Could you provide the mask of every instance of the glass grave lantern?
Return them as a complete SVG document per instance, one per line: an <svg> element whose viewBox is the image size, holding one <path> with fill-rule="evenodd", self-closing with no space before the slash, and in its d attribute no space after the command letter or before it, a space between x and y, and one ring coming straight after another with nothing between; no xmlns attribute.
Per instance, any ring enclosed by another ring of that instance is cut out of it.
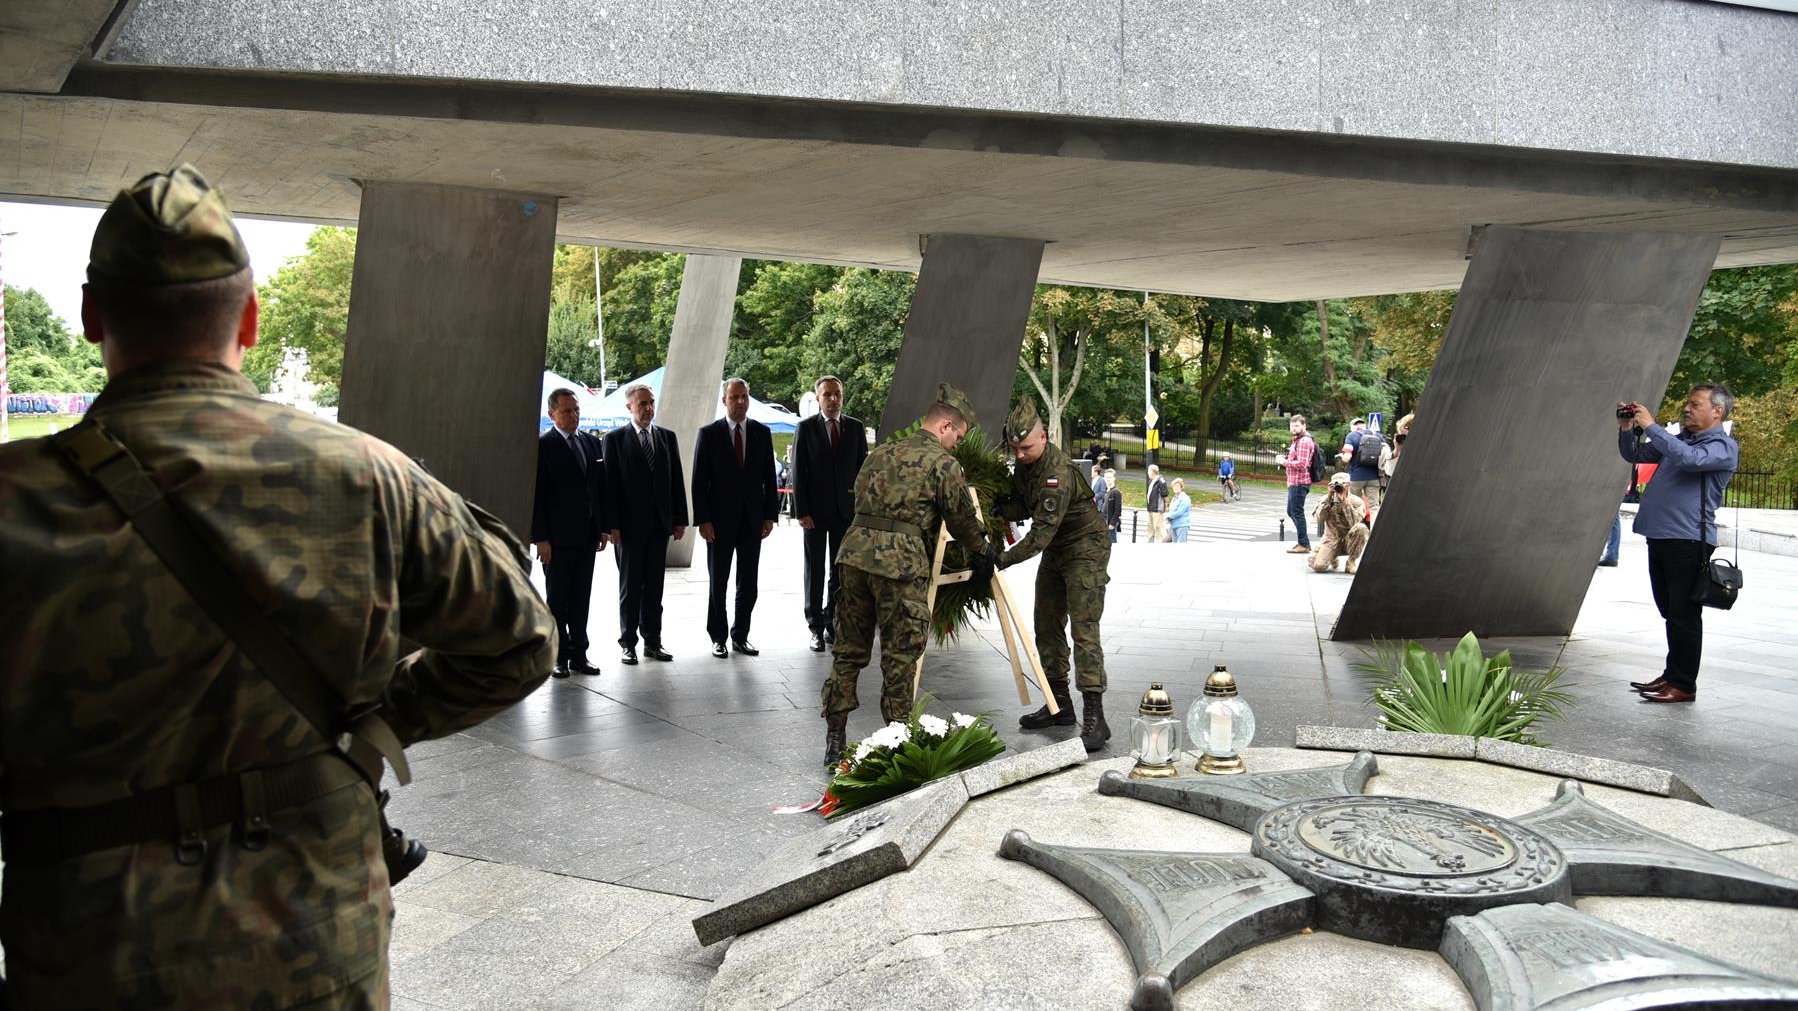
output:
<svg viewBox="0 0 1798 1011"><path fill-rule="evenodd" d="M1200 755L1196 767L1199 772L1214 775L1229 775L1245 772L1245 766L1240 753L1249 745L1255 730L1255 719L1251 707L1239 697L1235 680L1223 664L1218 664L1207 678L1201 697L1193 703L1186 717L1188 735L1194 748Z"/></svg>
<svg viewBox="0 0 1798 1011"><path fill-rule="evenodd" d="M1179 722L1171 699L1160 682L1153 682L1142 697L1137 715L1132 718L1130 732L1133 758L1137 761L1128 776L1134 778L1166 778L1178 775L1176 764L1179 753Z"/></svg>

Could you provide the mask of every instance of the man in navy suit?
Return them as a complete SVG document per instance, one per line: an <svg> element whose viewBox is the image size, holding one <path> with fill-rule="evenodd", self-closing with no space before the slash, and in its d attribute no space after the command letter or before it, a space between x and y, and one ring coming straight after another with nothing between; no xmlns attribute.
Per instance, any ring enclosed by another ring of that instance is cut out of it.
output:
<svg viewBox="0 0 1798 1011"><path fill-rule="evenodd" d="M604 514L611 524L610 537L616 549L619 577L621 662L626 665L638 664L636 646L640 632L646 657L664 662L674 658L662 648L662 604L668 540L683 538L688 523L687 504L678 441L674 433L654 425L655 393L647 384L633 383L623 391L632 422L609 432L602 441L605 459Z"/></svg>
<svg viewBox="0 0 1798 1011"><path fill-rule="evenodd" d="M841 584L836 561L840 546L854 516L854 484L868 452L863 423L842 413L844 394L842 382L829 374L818 379L815 386L820 412L797 425L794 444L794 511L804 531L805 617L811 632L810 647L814 652L823 652L831 632L835 603ZM825 597L827 573L829 596Z"/></svg>
<svg viewBox="0 0 1798 1011"><path fill-rule="evenodd" d="M765 425L747 418L750 396L747 381L734 377L724 381L722 397L726 416L700 429L696 441L692 482L693 518L707 546L710 591L707 626L715 657L726 658L726 634L737 653L752 656L760 653L747 639L757 594L761 541L771 533L779 510L771 432ZM727 625L725 595L734 559L738 569L733 619Z"/></svg>
<svg viewBox="0 0 1798 1011"><path fill-rule="evenodd" d="M531 538L545 571L548 601L558 629L558 659L552 674L559 679L574 673L597 675L601 671L586 660L588 622L595 555L607 545L606 525L602 511L603 469L599 439L578 430L580 407L574 391L558 387L548 398L548 412L554 424L539 439Z"/></svg>

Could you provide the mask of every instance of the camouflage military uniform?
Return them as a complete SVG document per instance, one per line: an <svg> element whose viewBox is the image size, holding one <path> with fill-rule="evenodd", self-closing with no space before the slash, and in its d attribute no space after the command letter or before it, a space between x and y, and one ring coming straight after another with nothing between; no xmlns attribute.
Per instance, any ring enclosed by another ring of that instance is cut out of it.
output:
<svg viewBox="0 0 1798 1011"><path fill-rule="evenodd" d="M1322 527L1322 535L1317 548L1307 561L1313 571L1322 572L1334 567L1342 556L1347 557L1346 572L1354 573L1369 536L1369 529L1364 522L1366 507L1363 499L1352 494L1340 496L1328 493L1314 512ZM1349 486L1345 474L1333 475L1331 489Z"/></svg>
<svg viewBox="0 0 1798 1011"><path fill-rule="evenodd" d="M376 705L404 743L448 735L505 709L543 682L554 663L554 625L503 534L480 524L463 501L391 446L347 428L259 399L252 384L220 361L166 360L136 367L113 378L90 410L185 508L258 605L350 706ZM167 788L307 761L335 770L330 745L203 612L112 503L43 438L0 446L0 552L10 576L0 587L0 794L7 829L134 797L173 796ZM268 841L253 849L243 825L210 824L198 859L182 862L170 837L27 861L8 836L0 914L9 996L13 1008L386 1008L390 900L373 791L351 770L339 787L292 806L270 805Z"/></svg>
<svg viewBox="0 0 1798 1011"><path fill-rule="evenodd" d="M1089 496L1085 480L1062 449L1050 443L1033 463L1015 466L1012 496L1000 504L999 510L1007 519L1032 521L1027 535L1001 555L1001 569L1043 554L1035 579L1034 638L1048 680L1065 684L1068 680L1070 652L1064 629L1071 627L1076 685L1080 692L1103 692L1107 685L1100 635L1111 549L1108 527Z"/></svg>
<svg viewBox="0 0 1798 1011"><path fill-rule="evenodd" d="M871 451L857 478L855 490L856 518L844 539L838 558L843 583L834 618L834 664L822 692L823 715L845 714L858 708L857 677L870 660L877 630L881 644L882 712L886 720L904 719L911 707L914 670L926 643L930 620L927 601L936 531L943 522L957 540L977 553L987 545L985 531L976 515L961 466L931 432L923 431ZM910 526L919 532L880 528L888 526Z"/></svg>

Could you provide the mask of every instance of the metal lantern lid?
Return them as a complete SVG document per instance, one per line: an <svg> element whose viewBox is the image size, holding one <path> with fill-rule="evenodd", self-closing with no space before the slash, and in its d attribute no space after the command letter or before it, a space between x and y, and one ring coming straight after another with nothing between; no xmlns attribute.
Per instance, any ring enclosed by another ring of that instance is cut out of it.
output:
<svg viewBox="0 0 1798 1011"><path fill-rule="evenodd" d="M1139 714L1143 716L1170 716L1175 712L1172 700L1160 681L1151 682L1150 688L1143 694L1139 707Z"/></svg>
<svg viewBox="0 0 1798 1011"><path fill-rule="evenodd" d="M1233 676L1223 664L1218 664L1207 678L1203 691L1205 696L1237 698L1238 693L1236 683Z"/></svg>

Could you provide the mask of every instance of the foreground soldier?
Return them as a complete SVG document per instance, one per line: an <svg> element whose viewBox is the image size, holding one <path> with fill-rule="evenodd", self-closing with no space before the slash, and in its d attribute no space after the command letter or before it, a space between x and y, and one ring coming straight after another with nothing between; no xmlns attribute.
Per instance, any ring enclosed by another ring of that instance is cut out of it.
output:
<svg viewBox="0 0 1798 1011"><path fill-rule="evenodd" d="M405 744L462 730L508 707L543 682L555 661L552 618L527 581L516 540L386 443L262 399L237 370L256 337L257 308L247 254L222 200L190 166L143 179L112 202L96 228L82 313L87 338L100 344L110 381L77 433L122 442L199 537L193 557L217 570L280 634L235 637L220 629L149 546L152 487L116 499L85 472L91 440L37 439L0 446L0 555L13 577L0 586L0 790L5 867L0 925L12 1008L387 1008L390 897L374 790L247 653L275 641L316 675L308 686L352 711L375 710ZM114 489L107 470L130 459L116 454L94 473ZM399 659L402 636L421 650Z"/></svg>
<svg viewBox="0 0 1798 1011"><path fill-rule="evenodd" d="M1075 723L1069 691L1069 647L1063 629L1071 626L1074 666L1083 702L1081 740L1088 753L1098 751L1111 736L1101 703L1107 685L1100 634L1111 546L1108 525L1086 493L1085 479L1060 448L1049 443L1033 401L1024 400L1011 412L1005 432L1016 457L1012 494L997 505L1000 514L1013 521L1031 520L1031 528L1025 538L1005 551L996 564L1000 570L1043 553L1035 581L1034 638L1059 714L1050 714L1047 705L1018 719L1021 728L1034 729Z"/></svg>
<svg viewBox="0 0 1798 1011"><path fill-rule="evenodd" d="M943 383L917 434L874 448L861 468L855 487L856 513L838 555L842 585L834 612L834 663L822 692L822 713L827 722L825 762L840 760L845 747L847 715L858 707L857 677L870 660L877 629L880 640L882 679L881 708L885 721L904 720L911 710L914 669L926 643L931 617L927 603L932 570L935 529L940 521L971 554L989 562L996 555L975 512L963 470L950 453L973 425L974 415L962 391Z"/></svg>

